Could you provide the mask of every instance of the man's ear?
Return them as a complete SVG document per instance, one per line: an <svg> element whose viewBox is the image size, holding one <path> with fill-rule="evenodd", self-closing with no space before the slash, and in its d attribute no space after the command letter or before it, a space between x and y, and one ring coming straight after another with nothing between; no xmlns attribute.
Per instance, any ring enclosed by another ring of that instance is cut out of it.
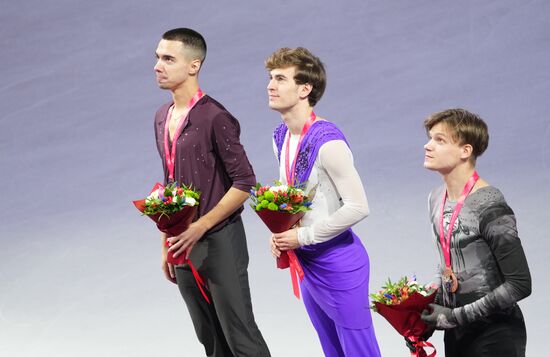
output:
<svg viewBox="0 0 550 357"><path fill-rule="evenodd" d="M310 83L307 83L300 85L301 89L300 87L299 95L301 99L304 99L308 97L311 92L313 88L313 87Z"/></svg>
<svg viewBox="0 0 550 357"><path fill-rule="evenodd" d="M470 144L466 144L461 146L461 158L466 160L470 160L472 156L473 152L473 148Z"/></svg>
<svg viewBox="0 0 550 357"><path fill-rule="evenodd" d="M192 61L191 62L189 68L189 75L197 75L202 65L200 60L196 59Z"/></svg>

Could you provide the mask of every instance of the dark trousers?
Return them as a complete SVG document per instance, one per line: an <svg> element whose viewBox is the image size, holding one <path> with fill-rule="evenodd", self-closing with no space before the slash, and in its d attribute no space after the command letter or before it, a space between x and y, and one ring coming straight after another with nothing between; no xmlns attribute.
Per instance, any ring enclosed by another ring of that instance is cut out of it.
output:
<svg viewBox="0 0 550 357"><path fill-rule="evenodd" d="M510 319L510 321L499 321L487 323L474 324L462 327L464 333L458 334L460 338L457 338L457 331L449 330L445 332L445 357L525 357L526 341L526 330L523 318L519 319Z"/></svg>
<svg viewBox="0 0 550 357"><path fill-rule="evenodd" d="M198 288L188 265L176 266L176 277L180 291L189 311L198 339L204 345L206 356L219 357L269 357L270 353L254 319L250 294L247 270L249 259L244 228L240 217L236 222L229 224L220 230L204 237L196 244L191 253L190 259L208 285L208 294L211 304L207 303Z"/></svg>

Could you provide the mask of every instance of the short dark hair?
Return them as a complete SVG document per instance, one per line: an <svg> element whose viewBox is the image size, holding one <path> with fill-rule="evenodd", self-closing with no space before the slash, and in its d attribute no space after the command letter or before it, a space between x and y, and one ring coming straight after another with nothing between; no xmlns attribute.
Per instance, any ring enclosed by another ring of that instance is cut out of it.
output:
<svg viewBox="0 0 550 357"><path fill-rule="evenodd" d="M442 123L450 130L452 138L461 145L470 144L473 149L472 151L473 161L484 153L488 146L489 140L488 128L486 123L478 115L461 108L454 108L431 114L424 122L424 127L428 133L436 124Z"/></svg>
<svg viewBox="0 0 550 357"><path fill-rule="evenodd" d="M180 41L183 45L186 50L188 56L191 56L190 60L198 59L201 63L205 60L207 49L206 43L202 35L196 31L188 28L178 28L167 31L163 34L162 39L172 41Z"/></svg>
<svg viewBox="0 0 550 357"><path fill-rule="evenodd" d="M324 66L320 59L312 54L308 49L301 47L292 49L290 48L281 48L273 53L265 62L265 67L270 71L277 68L286 68L296 66L296 72L294 79L297 84L304 84L308 83L313 87L308 97L309 104L313 106L319 101L324 93L326 85L326 74Z"/></svg>

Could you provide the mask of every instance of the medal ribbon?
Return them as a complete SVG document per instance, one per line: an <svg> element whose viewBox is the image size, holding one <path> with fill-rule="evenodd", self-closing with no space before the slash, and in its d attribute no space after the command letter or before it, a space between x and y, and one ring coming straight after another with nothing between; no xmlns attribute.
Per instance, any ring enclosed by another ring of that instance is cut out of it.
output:
<svg viewBox="0 0 550 357"><path fill-rule="evenodd" d="M288 253L289 265L290 273L292 282L293 292L296 298L300 299L300 291L299 284L298 280L302 281L304 277L304 273L301 265L293 249L285 252Z"/></svg>
<svg viewBox="0 0 550 357"><path fill-rule="evenodd" d="M288 136L286 144L285 165L285 170L287 182L288 185L294 185L295 175L295 171L302 142L308 131L316 119L316 114L312 111L309 118L304 125L302 129L295 153L295 156L292 165L292 169L290 166L290 145L291 133L288 129ZM293 249L285 252L288 256L290 272L294 295L300 300L300 292L298 280L302 281L304 274L301 265Z"/></svg>
<svg viewBox="0 0 550 357"><path fill-rule="evenodd" d="M185 258L187 254L187 250L180 255L176 258L173 257L173 252L168 251L167 256L167 262L171 264L176 265L188 264L191 270L194 277L196 283L202 295L208 304L210 304L210 301L206 292L207 288L207 285L200 275L190 259ZM168 249L171 245L167 239L165 244Z"/></svg>
<svg viewBox="0 0 550 357"><path fill-rule="evenodd" d="M165 124L164 137L164 150L166 159L166 163L168 170L169 178L169 182L174 182L174 176L175 162L177 141L182 131L188 115L190 111L194 106L202 97L204 95L200 87L190 100L187 105L185 110L179 119L181 119L179 123L172 139L172 144L170 150L169 141L169 126L171 119L172 112L174 105L171 106L168 112Z"/></svg>
<svg viewBox="0 0 550 357"><path fill-rule="evenodd" d="M444 208L447 196L447 190L444 190L440 213L439 227L440 239L444 255L445 263L447 268L451 268L451 260L450 251L451 239L454 225L461 209L464 203L466 198L471 191L475 185L479 177L475 170L473 174L467 182L460 197L457 202L452 214L451 219L449 223L446 237L445 238L444 223Z"/></svg>
<svg viewBox="0 0 550 357"><path fill-rule="evenodd" d="M429 342L421 340L417 337L413 336L409 337L405 337L416 347L416 351L411 351L411 357L432 357L436 356L436 350L434 346ZM433 349L432 353L428 355L426 351L425 352L424 347L428 347Z"/></svg>
<svg viewBox="0 0 550 357"><path fill-rule="evenodd" d="M285 167L287 183L289 185L294 185L295 174L295 170L298 157L302 141L305 135L313 123L316 119L316 115L312 110L310 117L304 125L301 132L298 144L296 150L296 154L293 161L292 165L292 169L290 169L289 157L290 151L290 142L291 134L289 129L288 131L288 136L286 144Z"/></svg>

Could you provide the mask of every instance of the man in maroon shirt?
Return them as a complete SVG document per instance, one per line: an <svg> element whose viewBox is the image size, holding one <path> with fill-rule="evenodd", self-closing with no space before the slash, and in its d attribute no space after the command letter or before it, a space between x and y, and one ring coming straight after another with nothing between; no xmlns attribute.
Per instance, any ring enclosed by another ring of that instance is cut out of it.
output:
<svg viewBox="0 0 550 357"><path fill-rule="evenodd" d="M159 88L172 91L172 101L160 107L156 114L154 126L158 150L162 159L166 182L174 180L187 185L191 184L201 192L198 218L179 236L168 238L174 257L184 254L190 259L208 286L207 294L212 304L206 302L195 282L193 275L188 265L173 266L167 262L166 234L161 236L162 255L162 268L167 279L177 284L190 313L198 339L204 346L207 357L244 356L256 357L271 356L254 319L250 296L247 271L248 257L245 233L240 215L251 188L256 182L254 173L239 138L240 128L238 121L219 103L207 95L203 95L198 84L198 75L206 54L206 43L200 34L190 29L180 28L165 32L156 50L157 61L154 68Z"/></svg>

